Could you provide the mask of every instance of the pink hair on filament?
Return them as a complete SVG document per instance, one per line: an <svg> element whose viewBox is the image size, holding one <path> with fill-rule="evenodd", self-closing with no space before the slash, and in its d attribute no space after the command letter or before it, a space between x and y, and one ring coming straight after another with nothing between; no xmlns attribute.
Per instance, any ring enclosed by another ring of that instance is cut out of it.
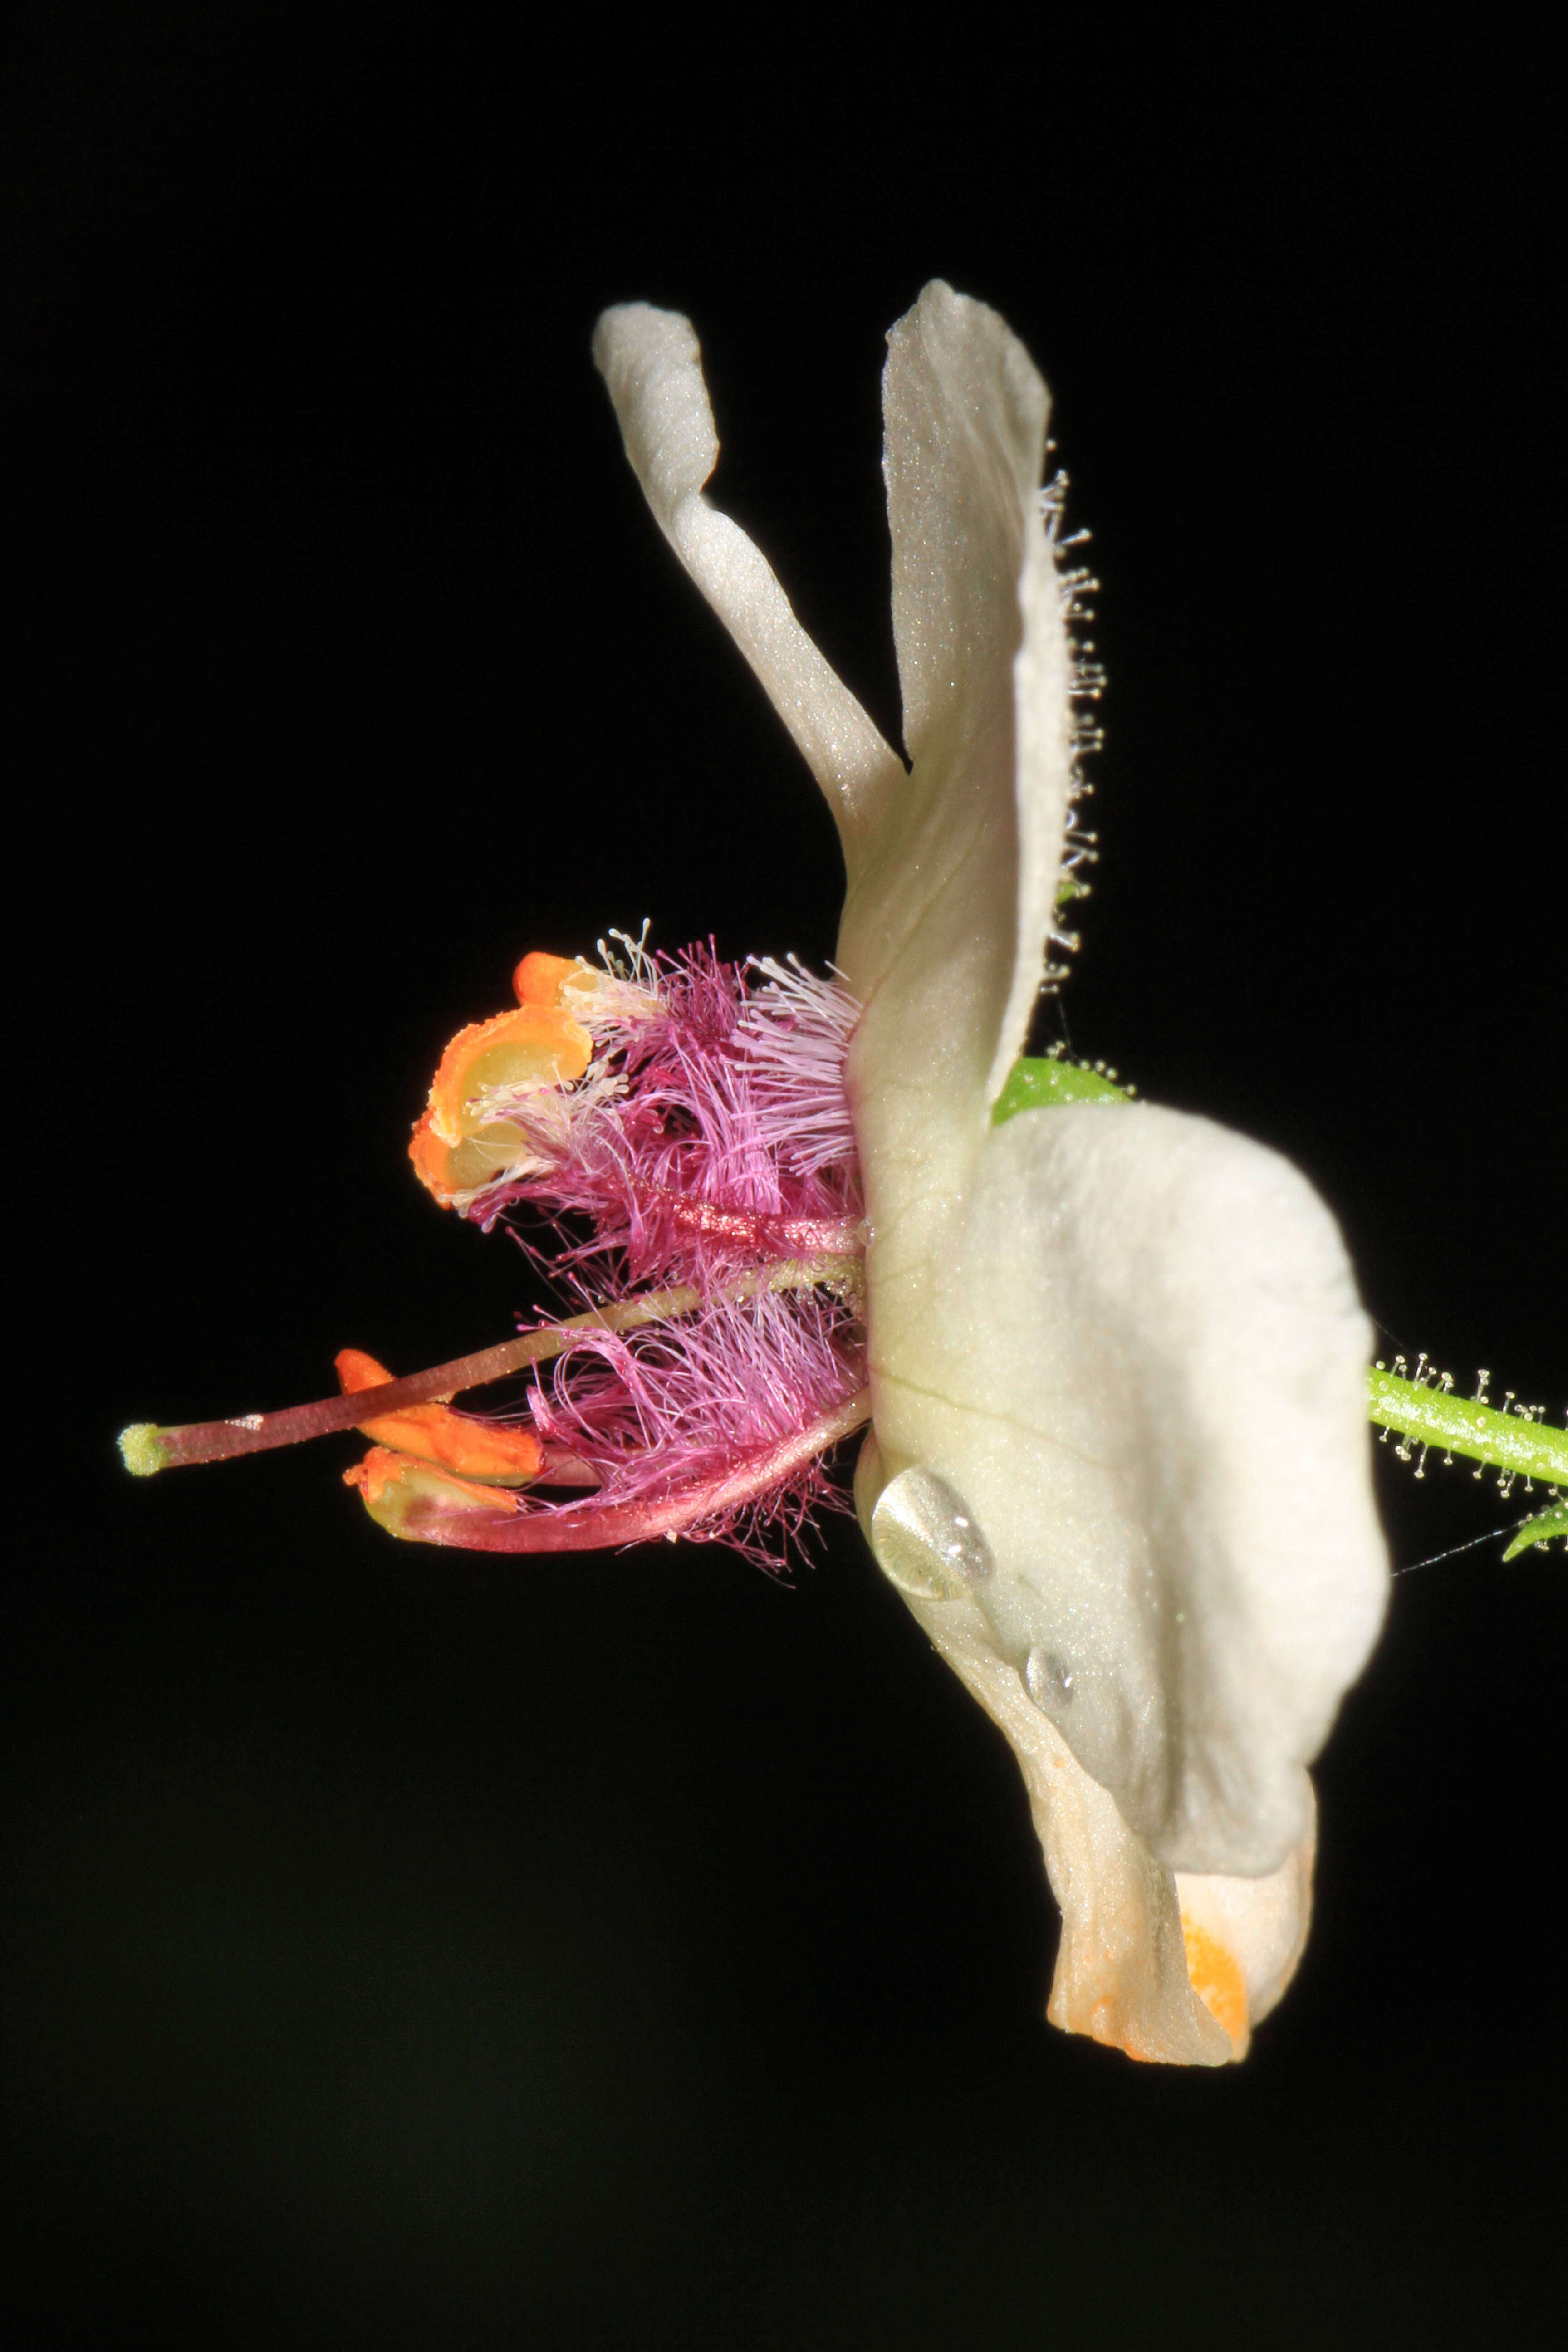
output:
<svg viewBox="0 0 1568 2352"><path fill-rule="evenodd" d="M764 1567L780 1568L816 1507L847 1507L823 1467L823 1457L867 1418L862 1336L856 1315L832 1287L811 1286L811 1261L859 1257L864 1243L858 1167L844 1085L845 1056L859 1008L842 985L770 961L721 963L710 944L655 960L636 950L632 982L589 1003L595 1058L575 1087L492 1091L486 1113L520 1129L523 1143L512 1173L473 1198L466 1213L487 1228L511 1207L531 1208L556 1228L563 1247L530 1253L591 1301L621 1298L651 1286L680 1286L699 1294L695 1309L622 1333L584 1328L530 1390L527 1411L552 1459L593 1491L548 1493L549 1470L534 1487L486 1507L429 1496L410 1505L405 1531L467 1548L513 1551L600 1548L670 1533L728 1542ZM773 1269L805 1261L805 1283L770 1288Z"/></svg>
<svg viewBox="0 0 1568 2352"><path fill-rule="evenodd" d="M586 1330L531 1393L531 1414L538 1433L597 1470L603 1484L592 1499L531 1506L561 1517L594 1518L635 1504L658 1507L718 1488L751 1465L771 1460L795 1437L850 1404L864 1384L865 1366L855 1329L843 1307L819 1293L762 1294L744 1301L711 1298L694 1315L624 1336ZM846 1507L814 1454L763 1493L729 1501L681 1528L693 1540L726 1540L762 1565L781 1565L788 1538L799 1537L813 1507Z"/></svg>
<svg viewBox="0 0 1568 2352"><path fill-rule="evenodd" d="M689 1318L647 1327L628 1337L585 1329L530 1395L531 1419L549 1447L593 1471L601 1483L591 1496L552 1501L531 1490L485 1510L437 1495L412 1506L402 1531L466 1549L523 1553L606 1548L678 1532L694 1540L724 1540L760 1566L779 1570L815 1508L848 1507L822 1467L822 1456L868 1419L858 1333L846 1310L818 1292L711 1300Z"/></svg>
<svg viewBox="0 0 1568 2352"><path fill-rule="evenodd" d="M536 1170L489 1188L468 1212L487 1228L510 1205L530 1205L559 1226L563 1219L586 1221L592 1237L569 1243L554 1262L562 1267L593 1265L615 1294L653 1281L687 1283L703 1290L742 1269L859 1249L862 1210L855 1145L843 1084L845 1054L859 1007L840 985L765 960L744 967L721 962L709 946L652 961L656 1009L640 1016L613 1015L595 1026L596 1062L574 1090L495 1097L494 1112L522 1129Z"/></svg>

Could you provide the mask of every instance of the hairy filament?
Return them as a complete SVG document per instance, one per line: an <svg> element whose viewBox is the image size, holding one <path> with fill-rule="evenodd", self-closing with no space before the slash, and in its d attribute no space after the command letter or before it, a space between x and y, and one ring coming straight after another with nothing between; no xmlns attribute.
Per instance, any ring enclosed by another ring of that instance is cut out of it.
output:
<svg viewBox="0 0 1568 2352"><path fill-rule="evenodd" d="M829 1448L869 1423L869 1391L862 1390L846 1402L790 1434L674 1494L606 1505L589 1501L545 1509L521 1504L491 1511L470 1510L453 1519L411 1512L401 1532L428 1542L468 1549L520 1553L604 1549L679 1535L763 1500Z"/></svg>
<svg viewBox="0 0 1568 2352"><path fill-rule="evenodd" d="M765 1258L780 1251L788 1255L864 1253L866 1222L858 1216L813 1219L730 1208L707 1201L684 1197L664 1187L647 1188L646 1198L658 1202L678 1232L726 1241Z"/></svg>

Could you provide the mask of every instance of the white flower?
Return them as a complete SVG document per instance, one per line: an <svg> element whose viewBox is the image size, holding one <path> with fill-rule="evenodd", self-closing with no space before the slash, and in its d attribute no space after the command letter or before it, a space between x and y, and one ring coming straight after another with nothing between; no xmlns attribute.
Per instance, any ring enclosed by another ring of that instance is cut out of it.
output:
<svg viewBox="0 0 1568 2352"><path fill-rule="evenodd" d="M1212 2064L1237 2055L1293 1972L1308 1930L1313 1825L1310 1762L1379 1629L1387 1574L1371 1495L1364 1381L1369 1337L1333 1220L1300 1175L1276 1155L1203 1119L1139 1104L1080 1104L992 1122L992 1108L1026 1038L1050 929L1071 791L1071 663L1061 589L1038 507L1048 401L1029 357L994 312L934 282L891 333L883 388L894 628L910 773L806 637L763 556L701 494L719 451L693 331L682 317L636 305L605 313L595 342L634 467L659 524L766 688L835 811L848 876L837 962L863 1006L847 1070L868 1215L868 1329L874 1422L857 1478L858 1507L880 1566L1017 1754L1064 1925L1049 2017L1143 2058Z"/></svg>

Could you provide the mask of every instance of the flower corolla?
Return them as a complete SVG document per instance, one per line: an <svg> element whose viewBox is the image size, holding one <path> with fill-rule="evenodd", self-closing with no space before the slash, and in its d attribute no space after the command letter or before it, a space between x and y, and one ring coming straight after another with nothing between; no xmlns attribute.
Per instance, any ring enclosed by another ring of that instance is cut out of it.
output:
<svg viewBox="0 0 1568 2352"><path fill-rule="evenodd" d="M746 655L836 816L848 880L833 980L766 960L726 965L709 946L668 957L618 933L598 965L534 950L515 969L516 1007L464 1027L442 1055L409 1154L434 1198L488 1229L500 1216L542 1220L582 1310L403 1380L353 1348L337 1358L342 1395L271 1414L121 1433L124 1460L139 1475L357 1427L374 1449L347 1476L377 1522L401 1538L510 1554L590 1549L686 1534L770 1559L837 1490L825 1465L861 1432L854 1503L879 1566L1016 1754L1063 1924L1048 2016L1141 2058L1215 2065L1239 2055L1298 1964L1310 1914L1314 1798L1306 1770L1378 1631L1387 1577L1371 1494L1365 1322L1333 1220L1301 1176L1274 1153L1203 1119L1138 1103L1071 1065L1021 1061L1061 902L1078 888L1075 572L1058 570L1055 495L1042 490L1047 396L1029 357L996 314L936 282L891 331L883 392L894 628L909 770L806 636L763 555L703 494L719 450L694 332L686 319L638 304L605 312L594 344L635 470L664 534ZM525 1395L499 1417L454 1409L453 1397L521 1374ZM1394 1377L1381 1417L1427 1433L1431 1395ZM1562 1464L1533 1423L1521 1466Z"/></svg>
<svg viewBox="0 0 1568 2352"><path fill-rule="evenodd" d="M685 318L638 304L605 312L594 343L632 464L660 527L745 656L808 763L837 820L848 883L836 962L859 1011L844 1066L865 1217L865 1373L872 1418L856 1475L856 1506L878 1563L1017 1756L1063 1926L1048 2016L1141 2058L1215 2065L1237 2056L1295 1970L1310 1922L1314 1804L1307 1770L1380 1627L1387 1571L1372 1496L1364 1383L1370 1337L1335 1223L1303 1177L1275 1153L1200 1118L1110 1098L997 1117L1040 990L1068 836L1075 758L1069 604L1041 499L1048 397L1029 356L995 312L934 282L890 332L883 390L893 622L909 770L805 634L762 553L703 494L719 449L694 332Z"/></svg>

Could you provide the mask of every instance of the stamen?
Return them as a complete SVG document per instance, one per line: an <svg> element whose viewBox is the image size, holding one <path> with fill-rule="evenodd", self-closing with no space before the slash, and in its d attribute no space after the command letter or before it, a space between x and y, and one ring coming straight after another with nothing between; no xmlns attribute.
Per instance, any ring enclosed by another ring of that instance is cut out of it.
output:
<svg viewBox="0 0 1568 2352"><path fill-rule="evenodd" d="M443 1508L441 1496L416 1495L390 1531L416 1539L468 1549L519 1553L606 1549L674 1536L764 1498L826 1451L870 1422L870 1391L862 1390L840 1407L709 1478L668 1496L606 1505L589 1502L546 1509L521 1503L492 1509L483 1508L483 1490L472 1487L458 1498L459 1508Z"/></svg>
<svg viewBox="0 0 1568 2352"><path fill-rule="evenodd" d="M656 1203L668 1214L677 1230L730 1243L764 1259L781 1254L795 1258L803 1255L864 1255L867 1231L863 1218L808 1219L731 1208L675 1193L663 1186L644 1187L642 1196L650 1208Z"/></svg>
<svg viewBox="0 0 1568 2352"><path fill-rule="evenodd" d="M837 981L818 981L795 964L724 965L710 942L674 958L649 956L645 937L601 947L603 968L535 950L513 973L518 1009L464 1028L447 1046L409 1149L416 1173L439 1202L488 1228L513 1207L542 1214L556 1234L554 1274L610 1302L402 1381L354 1349L337 1359L347 1394L279 1412L171 1428L135 1424L120 1440L128 1468L142 1475L360 1429L374 1448L347 1476L377 1522L395 1535L464 1547L532 1551L631 1542L658 1535L723 1538L762 1562L836 1495L816 1457L869 1415L847 1402L862 1382L866 1233L843 1068L858 1007ZM535 1368L525 1406L505 1418L449 1410L452 1397Z"/></svg>

